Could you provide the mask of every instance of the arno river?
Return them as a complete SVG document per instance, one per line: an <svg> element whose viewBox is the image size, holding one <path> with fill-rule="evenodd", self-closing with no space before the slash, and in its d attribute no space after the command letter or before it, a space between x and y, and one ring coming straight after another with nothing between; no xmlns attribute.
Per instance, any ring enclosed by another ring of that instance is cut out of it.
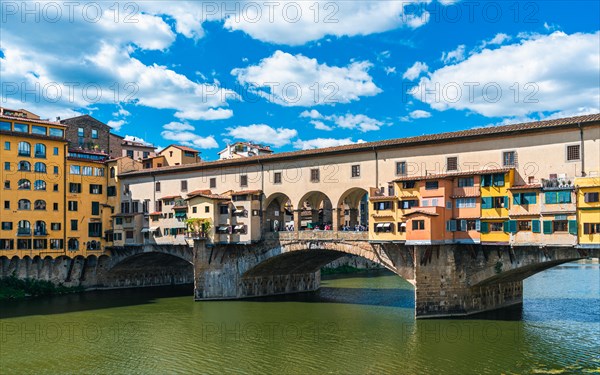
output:
<svg viewBox="0 0 600 375"><path fill-rule="evenodd" d="M525 281L524 307L496 316L502 320L491 320L489 316L457 320L415 320L413 316L413 291L411 285L394 275L382 271L325 279L318 293L258 300L219 302L193 302L190 288L159 288L97 292L2 304L0 374L54 374L58 373L107 374L126 373L149 374L186 373L284 373L295 374L328 373L359 374L367 373L446 374L543 374L600 373L600 269L598 263L569 263L535 275Z"/></svg>

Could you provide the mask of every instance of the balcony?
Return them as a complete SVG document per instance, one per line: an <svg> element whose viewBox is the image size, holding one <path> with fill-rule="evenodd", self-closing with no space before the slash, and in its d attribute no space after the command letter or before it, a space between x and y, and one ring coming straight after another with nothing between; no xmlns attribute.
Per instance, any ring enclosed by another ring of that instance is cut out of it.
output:
<svg viewBox="0 0 600 375"><path fill-rule="evenodd" d="M576 179L569 177L561 177L554 178L544 179L541 180L542 184L542 190L562 190L573 189L575 188L574 181Z"/></svg>
<svg viewBox="0 0 600 375"><path fill-rule="evenodd" d="M452 193L452 198L474 197L479 197L480 195L480 190L479 186L470 186L468 187L454 187Z"/></svg>
<svg viewBox="0 0 600 375"><path fill-rule="evenodd" d="M30 236L31 234L31 229L29 228L19 228L17 231L17 236Z"/></svg>

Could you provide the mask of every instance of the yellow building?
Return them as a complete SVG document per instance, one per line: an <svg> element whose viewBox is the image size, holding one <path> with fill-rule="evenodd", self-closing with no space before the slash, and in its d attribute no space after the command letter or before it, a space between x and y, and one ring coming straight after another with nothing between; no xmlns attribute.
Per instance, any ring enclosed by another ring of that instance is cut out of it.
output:
<svg viewBox="0 0 600 375"><path fill-rule="evenodd" d="M104 230L109 228L109 217L104 213L111 212L111 208L107 204L107 174L105 162L108 155L90 151L70 150L67 159L66 190L66 211L64 224L66 228L66 247L69 255L82 255L97 254L102 252L106 245L104 237Z"/></svg>
<svg viewBox="0 0 600 375"><path fill-rule="evenodd" d="M372 188L369 197L369 221L370 225L369 232L369 241L400 241L404 239L401 233L403 228L399 227L397 213L397 205L398 199L392 191L388 191L388 195L384 195L383 193Z"/></svg>
<svg viewBox="0 0 600 375"><path fill-rule="evenodd" d="M578 232L578 241L581 247L600 247L600 177L588 177L584 178L578 178L574 181L577 187L577 210Z"/></svg>
<svg viewBox="0 0 600 375"><path fill-rule="evenodd" d="M36 120L26 113L20 114L16 111L12 111L10 116L0 115L0 157L2 188L0 192L1 211L0 250L7 257L17 256L22 257L27 256L56 257L64 254L66 249L64 218L65 208L65 193L64 174L67 145L65 138L65 125L47 121Z"/></svg>
<svg viewBox="0 0 600 375"><path fill-rule="evenodd" d="M480 186L481 196L481 243L508 243L510 238L509 233L516 233L516 221L509 221L510 197L509 190L514 183L514 168L502 168L504 169L489 170L481 174L481 182Z"/></svg>

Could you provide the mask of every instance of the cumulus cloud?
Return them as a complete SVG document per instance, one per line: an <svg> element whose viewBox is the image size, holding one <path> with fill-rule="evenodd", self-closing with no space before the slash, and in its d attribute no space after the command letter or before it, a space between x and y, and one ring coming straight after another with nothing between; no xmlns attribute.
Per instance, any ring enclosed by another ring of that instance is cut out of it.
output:
<svg viewBox="0 0 600 375"><path fill-rule="evenodd" d="M324 117L316 110L313 109L309 111L307 110L301 112L300 117L315 119L319 119Z"/></svg>
<svg viewBox="0 0 600 375"><path fill-rule="evenodd" d="M373 96L381 92L367 71L373 66L368 61L354 62L345 67L329 66L325 64L320 64L316 59L312 59L299 54L293 55L277 50L273 55L260 61L258 65L235 69L231 72L241 84L246 85L250 91L265 98L270 101L285 106L302 106L307 107L326 104L347 103L358 100L363 96Z"/></svg>
<svg viewBox="0 0 600 375"><path fill-rule="evenodd" d="M492 50L487 49L469 56L465 61L436 70L420 80L419 85L410 92L415 98L428 104L434 109L442 111L449 109L467 110L489 117L505 117L524 116L534 113L551 111L574 112L581 108L585 108L599 111L600 95L598 76L598 66L600 66L600 32L567 34L555 31L553 34L533 37Z"/></svg>
<svg viewBox="0 0 600 375"><path fill-rule="evenodd" d="M225 135L235 138L258 143L272 145L276 147L280 147L289 144L292 138L295 138L298 134L295 129L279 128L273 128L265 124L254 124L246 126L239 126L225 129L228 131Z"/></svg>
<svg viewBox="0 0 600 375"><path fill-rule="evenodd" d="M445 64L457 63L464 60L465 58L466 45L459 45L455 50L447 52L443 52L442 54L441 61Z"/></svg>
<svg viewBox="0 0 600 375"><path fill-rule="evenodd" d="M147 142L143 139L136 136L126 135L125 135L124 139L125 141L129 141L141 143L150 146L152 146L152 144L148 142Z"/></svg>
<svg viewBox="0 0 600 375"><path fill-rule="evenodd" d="M322 121L312 120L309 122L314 125L315 129L319 130L330 131L334 129L332 127L325 124Z"/></svg>
<svg viewBox="0 0 600 375"><path fill-rule="evenodd" d="M109 120L107 123L107 125L113 129L115 131L119 131L120 129L126 122L125 120Z"/></svg>
<svg viewBox="0 0 600 375"><path fill-rule="evenodd" d="M407 69L403 75L403 78L406 79L410 80L414 80L420 76L422 72L427 72L429 68L427 64L422 62L416 61L411 67Z"/></svg>
<svg viewBox="0 0 600 375"><path fill-rule="evenodd" d="M177 132L165 130L166 131L161 132L161 135L164 139L174 141L183 145L193 147L197 147L203 149L217 148L218 144L213 136L203 137L191 132Z"/></svg>
<svg viewBox="0 0 600 375"><path fill-rule="evenodd" d="M355 142L350 138L339 139L331 138L317 138L315 139L307 140L303 140L299 139L292 144L294 148L303 150L321 148L338 146L351 144L362 143L366 143L362 139Z"/></svg>
<svg viewBox="0 0 600 375"><path fill-rule="evenodd" d="M195 130L194 126L191 125L187 123L175 122L171 122L165 125L162 127L166 130L178 131Z"/></svg>
<svg viewBox="0 0 600 375"><path fill-rule="evenodd" d="M415 110L409 113L410 118L415 119L427 118L431 117L431 113L423 110Z"/></svg>
<svg viewBox="0 0 600 375"><path fill-rule="evenodd" d="M383 123L382 122L361 114L356 115L350 114L340 116L336 116L335 121L336 125L340 128L347 129L357 129L363 132L378 130Z"/></svg>

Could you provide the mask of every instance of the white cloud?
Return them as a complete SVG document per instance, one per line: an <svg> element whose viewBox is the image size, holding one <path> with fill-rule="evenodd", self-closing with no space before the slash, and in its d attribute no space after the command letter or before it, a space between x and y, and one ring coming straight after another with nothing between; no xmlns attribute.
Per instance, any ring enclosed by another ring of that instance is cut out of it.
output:
<svg viewBox="0 0 600 375"><path fill-rule="evenodd" d="M495 35L495 37L490 40L487 44L498 45L500 45L510 40L512 38L508 35L503 33L499 33Z"/></svg>
<svg viewBox="0 0 600 375"><path fill-rule="evenodd" d="M202 137L194 133L188 132L187 131L181 132L177 132L166 130L160 133L164 139L173 141L192 147L196 147L204 149L218 148L218 144L213 136Z"/></svg>
<svg viewBox="0 0 600 375"><path fill-rule="evenodd" d="M315 129L319 130L330 131L334 129L330 126L326 125L321 121L311 120L310 123L314 125Z"/></svg>
<svg viewBox="0 0 600 375"><path fill-rule="evenodd" d="M316 138L318 139L306 140L302 140L300 139L294 142L293 147L297 149L304 149L302 150L321 148L338 146L352 144L361 143L365 143L365 140L359 140L355 142L350 138L339 139L329 138Z"/></svg>
<svg viewBox="0 0 600 375"><path fill-rule="evenodd" d="M257 3L252 7L246 7L245 1L240 3L241 11L234 15L229 15L225 20L225 28L232 30L241 30L256 39L279 44L296 45L301 45L307 42L319 40L327 35L338 36L346 36L367 35L395 29L403 26L414 29L424 25L429 19L427 12L418 13L410 12L405 13L405 6L410 9L410 3L416 3L420 1L360 1L289 1L271 2L271 9L264 3ZM423 7L412 7L419 10Z"/></svg>
<svg viewBox="0 0 600 375"><path fill-rule="evenodd" d="M303 110L305 111L301 112L300 117L315 119L319 119L324 117L316 110L313 109L309 111L307 110Z"/></svg>
<svg viewBox="0 0 600 375"><path fill-rule="evenodd" d="M422 72L427 72L429 68L427 64L422 62L417 61L409 68L406 71L403 75L403 78L406 79L410 80L414 80L420 76Z"/></svg>
<svg viewBox="0 0 600 375"><path fill-rule="evenodd" d="M457 63L464 60L465 58L465 54L466 46L464 45L459 45L455 50L448 52L443 52L442 55L441 60L444 64Z"/></svg>
<svg viewBox="0 0 600 375"><path fill-rule="evenodd" d="M409 113L410 118L415 119L427 118L431 117L431 113L423 110L415 110Z"/></svg>
<svg viewBox="0 0 600 375"><path fill-rule="evenodd" d="M115 112L111 114L115 117L127 117L131 115L131 113L123 108L121 107Z"/></svg>
<svg viewBox="0 0 600 375"><path fill-rule="evenodd" d="M361 114L356 115L349 114L341 116L336 116L335 121L336 125L340 128L347 129L357 129L363 132L371 131L375 130L379 130L383 124L382 122L366 116Z"/></svg>
<svg viewBox="0 0 600 375"><path fill-rule="evenodd" d="M289 144L292 138L296 137L298 133L295 129L279 128L275 129L265 124L254 124L246 126L240 126L232 128L227 128L228 133L225 135L235 138L263 144L268 144L279 147Z"/></svg>
<svg viewBox="0 0 600 375"><path fill-rule="evenodd" d="M523 116L538 112L575 111L579 108L590 108L599 111L600 93L598 82L598 66L600 66L600 32L567 34L560 32L556 32L550 35L542 36L474 54L461 63L444 67L431 73L429 77L421 78L419 86L412 93L415 98L427 103L434 109L443 111L448 109L467 110L489 117L500 117ZM472 91L467 84L471 85Z"/></svg>
<svg viewBox="0 0 600 375"><path fill-rule="evenodd" d="M237 77L238 82L248 86L249 90L275 103L286 106L302 106L307 107L326 104L347 103L358 100L363 96L374 96L382 91L374 83L368 71L372 64L366 61L352 63L345 67L329 66L325 64L319 64L317 60L300 55L293 55L277 50L272 56L264 59L257 65L232 70L231 74Z"/></svg>
<svg viewBox="0 0 600 375"><path fill-rule="evenodd" d="M162 127L166 130L179 131L184 131L188 130L192 131L196 129L191 125L186 123L176 122L171 122L167 124Z"/></svg>
<svg viewBox="0 0 600 375"><path fill-rule="evenodd" d="M143 139L136 136L126 135L125 134L124 140L127 141L131 141L141 143L150 146L152 146L152 144L148 142L147 142Z"/></svg>
<svg viewBox="0 0 600 375"><path fill-rule="evenodd" d="M384 67L384 70L387 75L391 75L396 74L396 67L395 67L387 66L389 67Z"/></svg>
<svg viewBox="0 0 600 375"><path fill-rule="evenodd" d="M125 120L109 120L107 123L107 125L116 131L119 131L120 129L126 122Z"/></svg>

